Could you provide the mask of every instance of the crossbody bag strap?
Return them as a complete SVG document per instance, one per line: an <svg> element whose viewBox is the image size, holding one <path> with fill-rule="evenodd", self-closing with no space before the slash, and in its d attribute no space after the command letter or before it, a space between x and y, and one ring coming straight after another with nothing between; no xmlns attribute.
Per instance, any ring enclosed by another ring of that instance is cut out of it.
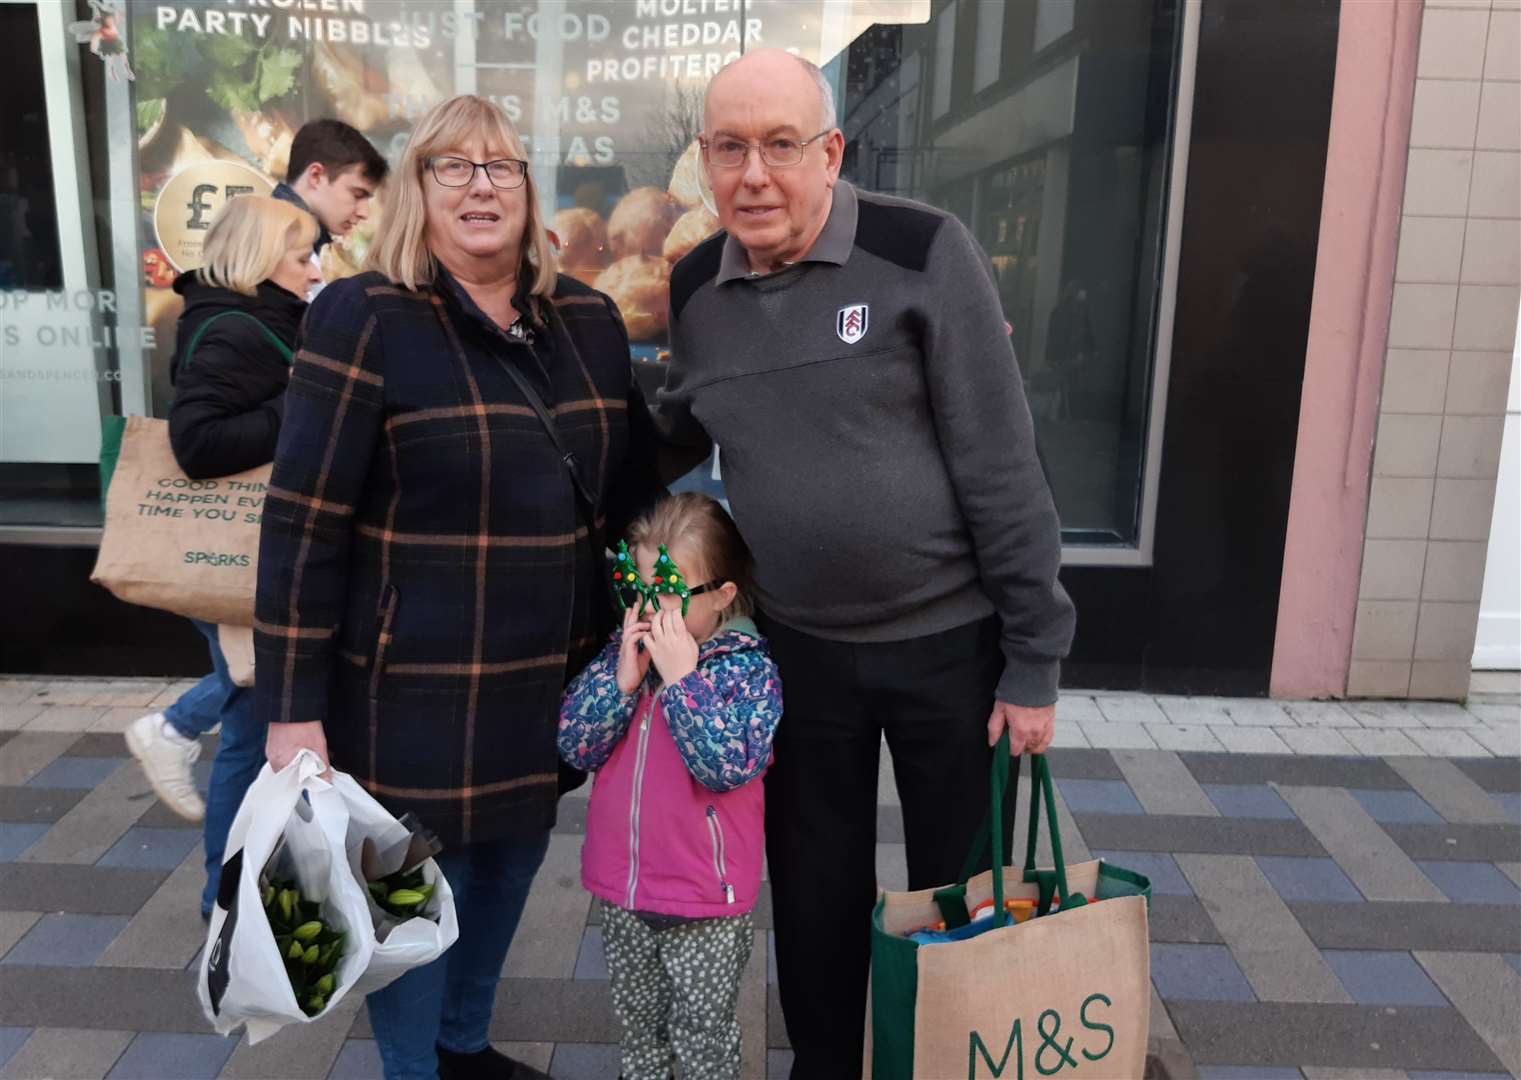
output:
<svg viewBox="0 0 1521 1080"><path fill-rule="evenodd" d="M587 516L589 526L594 517L596 502L580 474L579 461L574 451L568 448L561 437L554 417L526 377L505 357L492 353L518 388L539 419L556 451L565 465L580 503Z"/></svg>

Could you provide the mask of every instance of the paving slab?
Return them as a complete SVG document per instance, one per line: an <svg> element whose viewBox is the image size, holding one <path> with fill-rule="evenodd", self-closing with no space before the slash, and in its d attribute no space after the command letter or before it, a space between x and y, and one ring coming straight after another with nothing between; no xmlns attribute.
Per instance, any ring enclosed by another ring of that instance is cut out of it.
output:
<svg viewBox="0 0 1521 1080"><path fill-rule="evenodd" d="M1258 998L1264 1001L1350 1003L1352 999L1251 857L1247 856L1179 854L1177 862L1225 941Z"/></svg>
<svg viewBox="0 0 1521 1080"><path fill-rule="evenodd" d="M19 733L6 741L4 753L0 755L0 787L22 785L55 760L78 738L77 734L28 730Z"/></svg>
<svg viewBox="0 0 1521 1080"><path fill-rule="evenodd" d="M1500 956L1455 952L1417 951L1415 957L1492 1051L1504 1067L1514 1075L1521 1074L1521 975Z"/></svg>
<svg viewBox="0 0 1521 1080"><path fill-rule="evenodd" d="M1519 886L1521 886L1521 862L1496 862L1496 867L1509 878Z"/></svg>
<svg viewBox="0 0 1521 1080"><path fill-rule="evenodd" d="M1070 748L1050 751L1045 755L1052 777L1060 779L1123 779L1124 775L1117 765L1110 750L1099 748L1086 749Z"/></svg>
<svg viewBox="0 0 1521 1080"><path fill-rule="evenodd" d="M1256 726L1279 727L1295 726L1295 722L1280 703L1264 699L1226 699L1224 703L1225 709L1232 724L1238 726Z"/></svg>
<svg viewBox="0 0 1521 1080"><path fill-rule="evenodd" d="M13 705L22 703L34 697L37 691L43 688L45 683L39 680L17 679L4 678L0 680L0 705Z"/></svg>
<svg viewBox="0 0 1521 1080"><path fill-rule="evenodd" d="M22 858L28 862L64 864L91 864L100 859L156 800L136 761L123 761L112 774L99 784L55 824L44 839L29 850Z"/></svg>
<svg viewBox="0 0 1521 1080"><path fill-rule="evenodd" d="M1372 1006L1287 1003L1246 1003L1211 1001L1173 1001L1168 1006L1175 1026L1197 1063L1275 1065L1288 1059L1356 1069L1417 1068L1499 1072L1500 1061L1454 1008L1416 1007L1397 1009Z"/></svg>
<svg viewBox="0 0 1521 1080"><path fill-rule="evenodd" d="M1223 746L1206 724L1169 724L1148 724L1147 729L1160 749L1172 751L1190 751L1203 752L1224 750Z"/></svg>
<svg viewBox="0 0 1521 1080"><path fill-rule="evenodd" d="M1492 756L1489 750L1465 730L1439 730L1410 729L1402 733L1418 746L1422 753L1440 757L1476 757L1483 758Z"/></svg>
<svg viewBox="0 0 1521 1080"><path fill-rule="evenodd" d="M132 707L139 710L139 716L154 701L170 687L168 680L156 679L130 680L114 680L109 689L90 700L89 704L110 707Z"/></svg>
<svg viewBox="0 0 1521 1080"><path fill-rule="evenodd" d="M5 965L44 965L58 967L87 967L94 964L101 953L125 926L128 920L125 916L47 914L42 916L0 962Z"/></svg>
<svg viewBox="0 0 1521 1080"><path fill-rule="evenodd" d="M196 916L199 910L201 892L205 883L204 854L198 843L136 913L126 927L100 958L101 965L122 968L158 968L183 971L205 942L207 934Z"/></svg>
<svg viewBox="0 0 1521 1080"><path fill-rule="evenodd" d="M33 926L41 917L41 913L33 911L0 911L0 957L4 956Z"/></svg>
<svg viewBox="0 0 1521 1080"><path fill-rule="evenodd" d="M1150 696L1123 696L1115 695L1097 699L1097 706L1106 721L1111 723L1130 724L1165 723L1169 722L1166 714Z"/></svg>
<svg viewBox="0 0 1521 1080"><path fill-rule="evenodd" d="M1148 814L1178 814L1204 816L1218 816L1219 812L1178 755L1170 750L1149 751L1115 750L1113 756L1136 798Z"/></svg>
<svg viewBox="0 0 1521 1080"><path fill-rule="evenodd" d="M1331 858L1257 856L1256 861L1260 870L1285 902L1314 901L1348 903L1361 903L1365 898Z"/></svg>
<svg viewBox="0 0 1521 1080"><path fill-rule="evenodd" d="M1226 702L1222 699L1210 697L1158 697L1158 703L1171 722L1182 725L1231 724L1232 720L1226 709Z"/></svg>
<svg viewBox="0 0 1521 1080"><path fill-rule="evenodd" d="M1200 783L1244 783L1341 787L1381 790L1410 790L1408 783L1385 762L1377 758L1340 758L1292 755L1185 754L1179 755Z"/></svg>
<svg viewBox="0 0 1521 1080"><path fill-rule="evenodd" d="M1302 727L1293 729L1272 729L1296 754L1309 755L1354 756L1361 754L1338 729L1330 727Z"/></svg>
<svg viewBox="0 0 1521 1080"><path fill-rule="evenodd" d="M217 1035L155 1032L142 1032L137 1035L107 1076L107 1080L205 1080L216 1077L235 1047L234 1039Z"/></svg>
<svg viewBox="0 0 1521 1080"><path fill-rule="evenodd" d="M1319 729L1353 728L1360 727L1358 720L1339 703L1328 701L1295 701L1285 703L1284 709L1298 726Z"/></svg>
<svg viewBox="0 0 1521 1080"><path fill-rule="evenodd" d="M1455 761L1457 766L1484 789L1492 793L1521 793L1521 760L1513 758L1495 758L1491 759L1466 759Z"/></svg>
<svg viewBox="0 0 1521 1080"><path fill-rule="evenodd" d="M1452 902L1466 904L1475 903L1521 905L1521 890L1492 863L1424 860L1417 862L1421 869L1444 893ZM1518 919L1518 943L1521 943L1521 918Z"/></svg>
<svg viewBox="0 0 1521 1080"><path fill-rule="evenodd" d="M1112 864L1147 876L1153 888L1153 897L1164 896L1192 897L1193 893L1188 883L1171 854L1165 853L1105 850L1093 851L1094 856Z"/></svg>
<svg viewBox="0 0 1521 1080"><path fill-rule="evenodd" d="M1442 824L1443 818L1417 792L1384 791L1347 788L1348 792L1376 822L1382 825L1395 824Z"/></svg>
<svg viewBox="0 0 1521 1080"><path fill-rule="evenodd" d="M15 731L23 729L46 708L40 702L31 704L0 704L0 731Z"/></svg>
<svg viewBox="0 0 1521 1080"><path fill-rule="evenodd" d="M1195 1000L1251 1002L1255 1001L1252 989L1228 947L1224 945L1153 943L1150 950L1151 978L1157 991L1168 1003Z"/></svg>
<svg viewBox="0 0 1521 1080"><path fill-rule="evenodd" d="M1439 889L1422 874L1411 859L1344 789L1317 787L1284 787L1279 791L1304 824L1365 896L1374 900L1444 900Z"/></svg>
<svg viewBox="0 0 1521 1080"><path fill-rule="evenodd" d="M65 912L82 914L133 915L168 876L160 871L17 862L0 865L0 910Z"/></svg>
<svg viewBox="0 0 1521 1080"><path fill-rule="evenodd" d="M1271 784L1205 784L1202 788L1220 815L1228 817L1285 820L1297 820L1291 808L1282 799Z"/></svg>
<svg viewBox="0 0 1521 1080"><path fill-rule="evenodd" d="M1362 1068L1358 1069L1316 1066L1303 1066L1301 1070L1305 1080L1408 1080L1408 1074L1401 1069L1374 1069Z"/></svg>
<svg viewBox="0 0 1521 1080"><path fill-rule="evenodd" d="M1379 756L1396 755L1418 755L1422 752L1420 747L1407 736L1420 729L1412 727L1407 729L1371 729L1365 728L1345 731L1344 736L1360 753Z"/></svg>
<svg viewBox="0 0 1521 1080"><path fill-rule="evenodd" d="M1156 745L1145 725L1138 723L1126 723L1086 722L1079 723L1083 734L1093 748L1122 749L1155 748Z"/></svg>
<svg viewBox="0 0 1521 1080"><path fill-rule="evenodd" d="M88 705L62 706L57 705L47 705L27 723L25 730L40 732L84 733L108 711L104 707Z"/></svg>
<svg viewBox="0 0 1521 1080"><path fill-rule="evenodd" d="M1521 726L1511 724L1503 727L1487 725L1482 728L1471 729L1471 734L1485 749L1498 756L1516 757L1521 754Z"/></svg>
<svg viewBox="0 0 1521 1080"><path fill-rule="evenodd" d="M103 1080L135 1036L135 1032L70 1028L37 1028L0 1072L0 1080L38 1080L45 1077L51 1080Z"/></svg>
<svg viewBox="0 0 1521 1080"><path fill-rule="evenodd" d="M1506 819L1501 809L1471 777L1451 761L1432 758L1390 757L1387 762L1445 821L1466 824L1505 823Z"/></svg>
<svg viewBox="0 0 1521 1080"><path fill-rule="evenodd" d="M218 1075L221 1080L266 1080L277 1077L281 1080L325 1080L344 1045L354 1017L363 1007L363 998L345 996L323 1020L308 1024L289 1025L274 1036L255 1046L249 1045L246 1035L238 1039L236 1046Z"/></svg>
<svg viewBox="0 0 1521 1080"><path fill-rule="evenodd" d="M1413 859L1502 862L1521 859L1521 826L1510 824L1463 825L1457 824L1429 825L1391 824L1383 827L1388 836Z"/></svg>
<svg viewBox="0 0 1521 1080"><path fill-rule="evenodd" d="M1218 928L1203 905L1196 898L1154 894L1148 917L1149 938L1154 942L1186 944L1225 944Z"/></svg>
<svg viewBox="0 0 1521 1080"><path fill-rule="evenodd" d="M1069 726L1081 721L1090 721L1099 722L1105 719L1093 697L1065 693L1060 695L1057 704L1056 720L1059 726Z"/></svg>
<svg viewBox="0 0 1521 1080"><path fill-rule="evenodd" d="M580 839L554 834L542 866L536 877L518 929L504 965L503 974L513 978L570 978L575 971L577 955L592 898L580 886Z"/></svg>
<svg viewBox="0 0 1521 1080"><path fill-rule="evenodd" d="M1323 953L1324 959L1358 1004L1392 1006L1447 1006L1446 998L1415 961L1408 951L1391 950L1328 950Z"/></svg>
<svg viewBox="0 0 1521 1080"><path fill-rule="evenodd" d="M1053 737L1048 749L1084 749L1091 748L1091 744L1082 730L1081 726L1075 723L1057 723L1053 730ZM896 791L893 798L896 800Z"/></svg>
<svg viewBox="0 0 1521 1080"><path fill-rule="evenodd" d="M1276 734L1274 728L1262 727L1243 727L1216 725L1209 729L1227 752L1243 754L1282 754L1291 752L1291 748Z"/></svg>
<svg viewBox="0 0 1521 1080"><path fill-rule="evenodd" d="M1308 901L1290 901L1289 908L1312 941L1321 949L1386 949L1396 945L1406 949L1500 953L1515 950L1518 936L1516 908L1504 905L1462 905L1445 902L1385 902L1351 903Z"/></svg>
<svg viewBox="0 0 1521 1080"><path fill-rule="evenodd" d="M1087 815L1082 820L1083 835L1092 849L1111 850L1266 855L1323 856L1326 852L1314 835L1299 821L1287 821L1195 816Z"/></svg>
<svg viewBox="0 0 1521 1080"><path fill-rule="evenodd" d="M756 931L752 950L741 978L737 1012L741 1029L742 1048L741 1059L741 1080L763 1080L765 1073L765 1054L761 1052L766 1044L766 1016L768 952L768 941L771 935L763 931Z"/></svg>

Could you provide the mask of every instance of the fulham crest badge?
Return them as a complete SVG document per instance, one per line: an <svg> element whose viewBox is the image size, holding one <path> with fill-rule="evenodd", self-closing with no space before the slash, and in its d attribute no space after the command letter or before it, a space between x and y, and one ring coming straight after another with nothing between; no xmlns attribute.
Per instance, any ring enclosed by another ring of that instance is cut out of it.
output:
<svg viewBox="0 0 1521 1080"><path fill-rule="evenodd" d="M863 303L841 308L837 313L836 328L838 337L847 344L854 344L863 338L868 328L868 305Z"/></svg>

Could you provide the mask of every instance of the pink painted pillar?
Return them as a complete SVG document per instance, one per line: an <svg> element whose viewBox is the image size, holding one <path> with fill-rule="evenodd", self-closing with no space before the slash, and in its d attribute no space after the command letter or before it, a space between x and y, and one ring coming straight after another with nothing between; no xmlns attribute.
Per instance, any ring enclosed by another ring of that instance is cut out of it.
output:
<svg viewBox="0 0 1521 1080"><path fill-rule="evenodd" d="M1323 698L1345 695L1355 622L1374 441L1393 288L1423 0L1342 3L1323 205L1271 682L1274 697Z"/></svg>

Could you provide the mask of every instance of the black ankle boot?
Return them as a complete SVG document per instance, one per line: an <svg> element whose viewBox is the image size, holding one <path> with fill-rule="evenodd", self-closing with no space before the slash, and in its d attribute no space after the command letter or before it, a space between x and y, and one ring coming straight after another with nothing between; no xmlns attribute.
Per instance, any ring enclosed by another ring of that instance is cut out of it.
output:
<svg viewBox="0 0 1521 1080"><path fill-rule="evenodd" d="M473 1053L458 1053L441 1047L436 1047L440 1080L549 1080L548 1075L522 1062L517 1061L489 1046Z"/></svg>

